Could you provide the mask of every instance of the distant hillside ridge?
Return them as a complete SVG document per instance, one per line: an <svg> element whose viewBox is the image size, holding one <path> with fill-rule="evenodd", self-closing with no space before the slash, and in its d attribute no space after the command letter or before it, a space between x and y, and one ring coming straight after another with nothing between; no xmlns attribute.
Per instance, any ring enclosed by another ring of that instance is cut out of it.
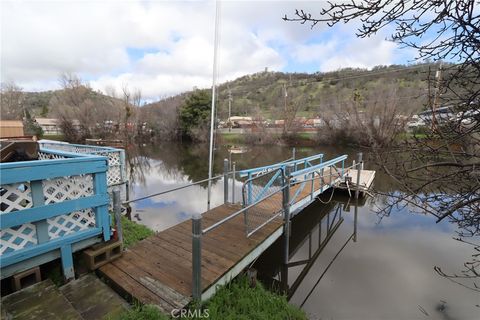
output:
<svg viewBox="0 0 480 320"><path fill-rule="evenodd" d="M315 117L352 101L360 101L365 105L369 103L375 103L383 96L387 99L393 100L398 104L398 108L403 114L408 114L422 110L427 102L428 77L433 78L438 67L437 63L421 63L423 64L403 65L377 66L370 70L358 68L347 68L330 72L301 73L270 72L266 71L243 76L234 80L223 83L218 86L217 115L218 119L227 119L230 101L230 116L261 116L267 118L278 119L282 118L285 110L295 108L297 116ZM181 106L183 102L190 92L185 92L178 95L171 97L146 105L149 110L165 107L169 108Z"/></svg>

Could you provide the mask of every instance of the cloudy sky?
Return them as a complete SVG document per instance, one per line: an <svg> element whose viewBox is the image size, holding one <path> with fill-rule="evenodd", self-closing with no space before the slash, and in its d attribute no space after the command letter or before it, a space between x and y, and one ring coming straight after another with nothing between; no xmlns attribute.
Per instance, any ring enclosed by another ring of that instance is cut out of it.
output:
<svg viewBox="0 0 480 320"><path fill-rule="evenodd" d="M108 87L120 88L124 85L134 88L140 88L145 99L151 100L199 87L211 87L212 79L215 1L125 1L95 0L59 1L9 1L1 0L1 82L14 81L26 91L35 91L60 88L57 80L63 72L76 73L95 89L104 91ZM353 25L334 27L318 26L313 29L309 26L291 22L285 22L281 19L285 14L292 16L296 7L316 12L326 3L322 1L301 2L297 1L221 1L220 9L219 81L224 81L266 69L290 72L310 72L334 70L343 67L360 67L369 68L376 65L408 62L414 57L411 51L398 49L396 45L385 40L387 34L383 33L368 39L355 39Z"/></svg>

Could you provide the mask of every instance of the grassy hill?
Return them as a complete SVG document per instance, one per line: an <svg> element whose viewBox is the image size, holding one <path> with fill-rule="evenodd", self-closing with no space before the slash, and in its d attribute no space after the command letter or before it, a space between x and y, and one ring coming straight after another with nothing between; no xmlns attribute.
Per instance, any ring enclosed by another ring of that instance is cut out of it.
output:
<svg viewBox="0 0 480 320"><path fill-rule="evenodd" d="M218 104L218 118L225 119L228 115L229 96L231 103L231 115L261 115L268 118L282 118L285 107L297 110L297 116L317 116L357 99L361 99L366 105L370 103L378 103L382 98L391 100L398 104L398 109L405 114L422 110L426 102L428 85L426 80L430 71L432 76L437 68L437 64L418 64L406 66L402 65L380 66L375 67L371 70L346 68L333 72L301 73L263 72L247 75L219 85ZM170 108L181 105L188 93L183 94L147 105L149 109Z"/></svg>

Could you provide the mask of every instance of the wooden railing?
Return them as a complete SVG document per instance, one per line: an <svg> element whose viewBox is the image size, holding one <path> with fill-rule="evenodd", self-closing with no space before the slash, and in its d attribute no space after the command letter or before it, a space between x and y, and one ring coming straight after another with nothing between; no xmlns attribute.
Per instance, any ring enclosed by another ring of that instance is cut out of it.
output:
<svg viewBox="0 0 480 320"><path fill-rule="evenodd" d="M1 201L0 222L0 266L2 279L16 273L60 257L65 278L69 279L74 277L72 253L94 243L110 240L110 219L108 210L109 198L107 191L107 182L108 158L102 156L72 153L45 149L40 149L40 160L5 163L0 164Z"/></svg>

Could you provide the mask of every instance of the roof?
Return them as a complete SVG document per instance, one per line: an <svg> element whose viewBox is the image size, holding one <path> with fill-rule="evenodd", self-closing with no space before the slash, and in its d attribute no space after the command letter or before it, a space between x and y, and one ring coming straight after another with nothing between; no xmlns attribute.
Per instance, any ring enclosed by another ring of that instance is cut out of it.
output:
<svg viewBox="0 0 480 320"><path fill-rule="evenodd" d="M57 125L59 124L59 120L54 118L36 118L36 122L40 125Z"/></svg>
<svg viewBox="0 0 480 320"><path fill-rule="evenodd" d="M0 126L3 127L22 127L23 129L23 122L20 120L0 120Z"/></svg>

